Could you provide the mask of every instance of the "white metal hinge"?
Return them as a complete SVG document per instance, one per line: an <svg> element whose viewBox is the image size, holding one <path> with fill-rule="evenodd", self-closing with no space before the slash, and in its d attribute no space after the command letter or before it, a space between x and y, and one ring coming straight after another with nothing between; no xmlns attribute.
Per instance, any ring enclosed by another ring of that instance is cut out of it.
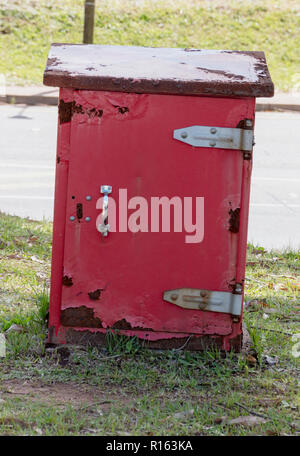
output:
<svg viewBox="0 0 300 456"><path fill-rule="evenodd" d="M188 126L188 127L177 129L173 131L173 138L195 147L230 149L239 150L249 152L253 150L254 138L253 129L235 128L228 128L212 126ZM252 122L250 119L249 121L252 126Z"/></svg>
<svg viewBox="0 0 300 456"><path fill-rule="evenodd" d="M241 293L236 294L236 293L216 291L204 290L188 288L183 288L181 289L177 289L165 291L163 294L163 299L168 302L183 308L188 309L200 310L227 313L237 316L241 315L243 297Z"/></svg>

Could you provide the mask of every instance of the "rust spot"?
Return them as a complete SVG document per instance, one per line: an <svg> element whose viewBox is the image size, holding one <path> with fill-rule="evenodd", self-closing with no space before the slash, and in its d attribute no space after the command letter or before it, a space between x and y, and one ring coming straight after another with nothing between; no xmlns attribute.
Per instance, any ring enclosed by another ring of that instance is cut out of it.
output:
<svg viewBox="0 0 300 456"><path fill-rule="evenodd" d="M182 350L199 351L215 348L224 351L223 346L224 336L210 336L206 335L198 336L192 335L188 337L178 338L161 339L153 341L142 341L145 343L145 347L152 349L175 349L182 348ZM106 341L106 335L100 332L80 331L73 329L69 329L66 333L66 342L70 344L79 344L86 345L88 344L98 346L105 345ZM235 352L240 352L242 347L242 335L237 335L237 336L229 339L230 348Z"/></svg>
<svg viewBox="0 0 300 456"><path fill-rule="evenodd" d="M73 114L86 114L90 117L97 117L101 118L103 114L103 110L102 109L90 108L85 108L81 105L76 105L75 101L69 102L65 102L61 99L59 103L59 116L60 124L68 122L70 122L72 118Z"/></svg>
<svg viewBox="0 0 300 456"><path fill-rule="evenodd" d="M218 70L214 69L214 70L202 67L195 67L198 69L203 71L207 73L219 74L224 76L238 80L244 80L245 78L245 77L221 70Z"/></svg>
<svg viewBox="0 0 300 456"><path fill-rule="evenodd" d="M57 162L59 165L60 161L60 156L58 154L57 158Z"/></svg>
<svg viewBox="0 0 300 456"><path fill-rule="evenodd" d="M102 323L99 318L94 316L94 311L92 308L88 308L84 306L79 307L72 307L65 309L61 311L61 323L63 326L74 327L103 328Z"/></svg>
<svg viewBox="0 0 300 456"><path fill-rule="evenodd" d="M240 208L236 208L235 210L230 209L229 212L230 217L229 222L229 231L230 231L234 233L238 233L239 231L240 213Z"/></svg>
<svg viewBox="0 0 300 456"><path fill-rule="evenodd" d="M64 286L71 287L73 284L72 277L70 277L66 275L64 275L63 278L62 282Z"/></svg>
<svg viewBox="0 0 300 456"><path fill-rule="evenodd" d="M64 100L60 99L58 109L59 116L59 120L60 124L66 123L71 121L72 115L73 102L64 102Z"/></svg>
<svg viewBox="0 0 300 456"><path fill-rule="evenodd" d="M76 105L74 101L72 103L72 116L75 113L80 114L84 114L84 111L82 105Z"/></svg>
<svg viewBox="0 0 300 456"><path fill-rule="evenodd" d="M114 329L127 330L131 330L132 328L132 327L130 323L125 320L127 319L121 319L114 323L112 327Z"/></svg>
<svg viewBox="0 0 300 456"><path fill-rule="evenodd" d="M92 291L88 293L90 299L93 300L99 300L101 293L102 290L103 292L103 289L97 289L94 291Z"/></svg>
<svg viewBox="0 0 300 456"><path fill-rule="evenodd" d="M131 330L148 331L153 331L153 329L151 328L142 327L138 326L132 326L125 318L120 320L119 320L113 324L112 329L127 330Z"/></svg>
<svg viewBox="0 0 300 456"><path fill-rule="evenodd" d="M228 289L233 293L235 289L236 281L236 279L234 278L229 282L228 283Z"/></svg>
<svg viewBox="0 0 300 456"><path fill-rule="evenodd" d="M117 105L113 105L114 107L118 109L119 113L124 114L128 112L129 112L129 108L125 106L123 107Z"/></svg>
<svg viewBox="0 0 300 456"><path fill-rule="evenodd" d="M76 214L79 221L83 216L83 208L82 203L77 203L76 208Z"/></svg>
<svg viewBox="0 0 300 456"><path fill-rule="evenodd" d="M88 110L87 111L87 115L88 113L89 117L97 117L101 118L103 114L103 110L101 109L92 108Z"/></svg>
<svg viewBox="0 0 300 456"><path fill-rule="evenodd" d="M103 114L103 110L102 109L90 108L85 108L81 105L76 105L74 101L73 103L72 114L74 113L79 114L86 114L90 117L97 117L101 118Z"/></svg>

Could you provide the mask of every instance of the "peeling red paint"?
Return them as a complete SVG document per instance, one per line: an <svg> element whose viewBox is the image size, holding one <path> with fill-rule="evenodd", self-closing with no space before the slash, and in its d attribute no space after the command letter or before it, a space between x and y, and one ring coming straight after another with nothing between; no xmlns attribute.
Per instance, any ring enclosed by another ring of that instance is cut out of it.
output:
<svg viewBox="0 0 300 456"><path fill-rule="evenodd" d="M111 91L104 91L106 82L97 90L78 90L76 77L70 76L76 89L61 88L58 134L57 170L50 314L50 340L55 341L90 340L104 342L107 328L129 337L136 336L149 343L154 348L180 348L196 350L214 346L225 350L240 350L242 334L241 321L229 314L195 309L184 309L162 300L164 291L180 288L234 292L236 283L243 284L244 274L251 167L251 160L243 160L243 154L238 151L214 149L199 150L173 140L172 131L185 125L218 125L231 128L247 128L245 120L254 121L255 101L252 93L260 90L258 85L248 85L246 97L238 98L246 87L243 83L244 75L218 68L207 68L200 62L195 70L207 81L201 85L179 79L167 81L157 78L146 81L141 78L112 78L109 83L116 88ZM188 246L184 241L184 233L111 232L107 238L102 238L94 223L98 215L96 201L100 197L99 188L102 184L112 185L114 198L118 199L118 188L127 188L129 196L141 195L147 199L154 195L204 196L211 206L205 213L205 233L202 243ZM91 61L86 70L90 75L96 68ZM85 216L90 216L91 223L78 223ZM185 53L186 60L192 54L199 57L200 51ZM184 72L188 64L183 58L180 65ZM194 95L202 93L207 96L186 96L192 90ZM208 86L209 78L220 81ZM137 86L146 93L134 93ZM70 216L77 216L77 221L70 221ZM169 90L168 94L162 95L160 91ZM150 86L155 93L146 91Z"/></svg>
<svg viewBox="0 0 300 456"><path fill-rule="evenodd" d="M99 328L103 328L102 323L100 319L94 316L94 311L92 308L88 308L84 306L78 307L70 307L61 311L61 324L65 326L78 327Z"/></svg>
<svg viewBox="0 0 300 456"><path fill-rule="evenodd" d="M99 299L101 295L101 291L102 293L103 289L96 289L96 290L88 292L88 295L91 300L99 300Z"/></svg>
<svg viewBox="0 0 300 456"><path fill-rule="evenodd" d="M73 110L73 102L66 102L62 99L60 99L58 108L59 116L59 120L60 124L67 123L71 121Z"/></svg>
<svg viewBox="0 0 300 456"><path fill-rule="evenodd" d="M145 327L135 326L133 326L124 318L116 322L111 326L113 328L111 329L129 330L133 330L140 331L138 330L145 331L153 331L153 329Z"/></svg>
<svg viewBox="0 0 300 456"><path fill-rule="evenodd" d="M235 210L231 209L229 211L230 218L229 221L229 231L231 231L233 233L238 233L239 231L239 226L240 212L240 208L236 208Z"/></svg>
<svg viewBox="0 0 300 456"><path fill-rule="evenodd" d="M170 334L169 337L159 338L153 339L141 338L139 333L135 334L141 341L144 347L152 349L179 349L193 351L198 351L216 349L227 351L233 350L235 352L240 352L242 347L242 334L237 334L230 338L222 337L218 335L210 336L201 336L190 334L184 336L180 335L176 338L174 334ZM62 343L62 338L66 343L84 345L106 345L106 333L101 330L92 329L88 331L84 329L80 330L73 328L62 328L58 337L52 337L52 343ZM123 336L132 337L129 331L123 330L121 332Z"/></svg>
<svg viewBox="0 0 300 456"><path fill-rule="evenodd" d="M72 277L70 277L66 275L63 276L63 280L62 282L64 286L70 287L74 284L73 283Z"/></svg>

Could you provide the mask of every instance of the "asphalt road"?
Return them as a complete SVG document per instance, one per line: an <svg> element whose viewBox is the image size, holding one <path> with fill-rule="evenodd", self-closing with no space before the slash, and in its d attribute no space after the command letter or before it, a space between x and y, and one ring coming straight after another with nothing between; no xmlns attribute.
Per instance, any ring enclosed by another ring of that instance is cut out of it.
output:
<svg viewBox="0 0 300 456"><path fill-rule="evenodd" d="M300 248L300 113L259 112L256 117L254 160L250 207L248 241L269 249L273 247L282 249L289 247ZM0 211L37 220L52 218L53 210L54 178L57 118L57 107L51 107L0 105Z"/></svg>

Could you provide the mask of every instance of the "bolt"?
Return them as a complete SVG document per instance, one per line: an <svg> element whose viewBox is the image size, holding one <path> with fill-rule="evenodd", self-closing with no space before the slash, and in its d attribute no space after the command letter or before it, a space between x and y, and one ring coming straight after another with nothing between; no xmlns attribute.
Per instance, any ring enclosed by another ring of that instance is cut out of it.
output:
<svg viewBox="0 0 300 456"><path fill-rule="evenodd" d="M187 132L186 133L185 131L181 133L181 137L184 139L187 138L188 135Z"/></svg>
<svg viewBox="0 0 300 456"><path fill-rule="evenodd" d="M86 198L87 201L89 201L93 198L89 195L87 195Z"/></svg>
<svg viewBox="0 0 300 456"><path fill-rule="evenodd" d="M211 141L210 140L209 145L213 147L216 146L216 141Z"/></svg>
<svg viewBox="0 0 300 456"><path fill-rule="evenodd" d="M173 294L172 296L171 294L171 299L175 301L176 300L178 299L178 295L177 294Z"/></svg>
<svg viewBox="0 0 300 456"><path fill-rule="evenodd" d="M210 130L211 135L212 134L215 134L217 131L218 130L214 127L213 126Z"/></svg>
<svg viewBox="0 0 300 456"><path fill-rule="evenodd" d="M74 216L70 216L70 221L74 221L75 219L75 217Z"/></svg>
<svg viewBox="0 0 300 456"><path fill-rule="evenodd" d="M206 297L207 295L206 291L201 291L200 294L201 297Z"/></svg>
<svg viewBox="0 0 300 456"><path fill-rule="evenodd" d="M241 284L237 283L235 286L235 292L237 293L241 293L242 292L242 288Z"/></svg>
<svg viewBox="0 0 300 456"><path fill-rule="evenodd" d="M85 221L88 222L92 219L89 217L85 217Z"/></svg>

